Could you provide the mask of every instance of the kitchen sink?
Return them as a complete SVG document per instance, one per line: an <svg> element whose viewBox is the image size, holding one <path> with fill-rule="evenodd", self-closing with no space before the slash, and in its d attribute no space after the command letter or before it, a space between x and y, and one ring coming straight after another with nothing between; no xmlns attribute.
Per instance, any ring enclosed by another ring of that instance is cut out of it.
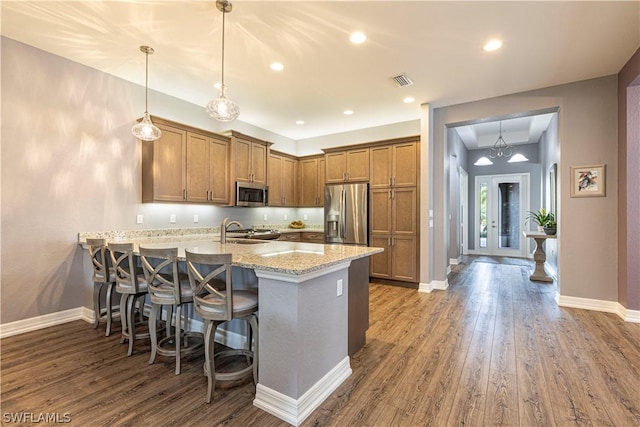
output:
<svg viewBox="0 0 640 427"><path fill-rule="evenodd" d="M254 239L228 239L226 243L229 244L246 244L250 245L255 244L260 244L269 243L266 241Z"/></svg>

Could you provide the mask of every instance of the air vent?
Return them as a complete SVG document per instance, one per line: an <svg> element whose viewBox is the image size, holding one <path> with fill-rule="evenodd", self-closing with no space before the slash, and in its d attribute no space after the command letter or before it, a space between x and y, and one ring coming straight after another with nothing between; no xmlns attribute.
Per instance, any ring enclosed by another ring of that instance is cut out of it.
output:
<svg viewBox="0 0 640 427"><path fill-rule="evenodd" d="M397 87L401 87L408 86L413 84L413 82L407 75L403 74L395 76L392 79Z"/></svg>

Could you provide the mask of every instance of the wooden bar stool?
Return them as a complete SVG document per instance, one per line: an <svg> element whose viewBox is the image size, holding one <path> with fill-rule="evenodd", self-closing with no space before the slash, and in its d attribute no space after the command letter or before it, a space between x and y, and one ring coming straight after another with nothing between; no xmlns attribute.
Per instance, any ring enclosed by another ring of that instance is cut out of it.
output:
<svg viewBox="0 0 640 427"><path fill-rule="evenodd" d="M116 292L121 294L120 308L122 328L122 334L120 342L123 343L127 340L129 341L128 351L127 355L131 356L133 352L134 341L137 339L144 339L149 338L149 334L148 330L140 331L136 331L136 326L140 327L144 325L146 330L146 324L143 313L144 309L144 299L148 292L147 282L141 269L137 268L133 251L135 246L131 243L109 243L107 247L109 251L116 278ZM137 309L138 323L135 318L137 301L141 304Z"/></svg>
<svg viewBox="0 0 640 427"><path fill-rule="evenodd" d="M205 361L204 370L208 380L208 388L205 402L210 403L212 399L216 380L238 380L253 374L254 383L258 382L258 297L253 291L233 290L232 275L232 254L200 254L186 251L187 270L193 294L193 299L196 312L205 322ZM231 349L214 353L215 335L218 325L233 319L239 319L247 321L249 325L247 341L247 349ZM232 372L215 372L215 359L238 355L246 356L248 366Z"/></svg>
<svg viewBox="0 0 640 427"><path fill-rule="evenodd" d="M156 354L176 358L175 375L180 374L180 367L181 355L191 354L202 349L203 343L203 334L196 332L188 332L189 317L188 312L189 304L193 304L193 295L187 275L178 271L177 248L160 249L139 247L140 258L148 288L152 309L149 318L149 327L151 342L151 353L149 364L154 362ZM166 336L158 341L156 330L157 319L164 305L172 309L167 309ZM171 334L172 314L175 307L175 333ZM187 309L183 317L182 312L183 305Z"/></svg>
<svg viewBox="0 0 640 427"><path fill-rule="evenodd" d="M105 336L109 336L111 331L112 321L114 315L119 315L119 309L112 308L112 294L115 283L115 273L113 269L109 267L106 247L107 247L106 239L93 239L89 238L85 240L89 248L89 252L93 268L93 275L92 279L94 283L93 296L93 304L94 316L93 329L97 328L100 323L106 323L106 329ZM102 308L102 294L103 288L105 291L105 306Z"/></svg>

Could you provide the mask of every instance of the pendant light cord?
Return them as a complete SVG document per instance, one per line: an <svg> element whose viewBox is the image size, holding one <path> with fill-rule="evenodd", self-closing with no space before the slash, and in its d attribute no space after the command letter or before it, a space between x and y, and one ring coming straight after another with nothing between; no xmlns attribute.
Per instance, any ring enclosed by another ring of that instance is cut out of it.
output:
<svg viewBox="0 0 640 427"><path fill-rule="evenodd" d="M146 57L146 64L145 83L145 113L149 114L148 113L148 59L149 55L148 48L146 52L145 51Z"/></svg>
<svg viewBox="0 0 640 427"><path fill-rule="evenodd" d="M221 67L222 65L221 80L221 93L223 97L224 95L225 90L224 77L224 68L225 46L225 20L226 10L227 4L225 3L223 8L222 11L223 15L222 28L222 60Z"/></svg>

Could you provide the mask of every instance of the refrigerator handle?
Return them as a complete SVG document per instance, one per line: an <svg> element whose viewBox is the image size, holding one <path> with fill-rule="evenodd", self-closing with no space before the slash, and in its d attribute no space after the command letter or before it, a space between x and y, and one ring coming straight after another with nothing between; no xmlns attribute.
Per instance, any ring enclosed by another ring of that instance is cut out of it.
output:
<svg viewBox="0 0 640 427"><path fill-rule="evenodd" d="M347 218L346 213L346 193L344 189L342 189L341 192L341 196L340 203L341 207L340 211L341 215L341 219L340 226L341 224L340 236L343 240L345 238L346 234L346 222Z"/></svg>

